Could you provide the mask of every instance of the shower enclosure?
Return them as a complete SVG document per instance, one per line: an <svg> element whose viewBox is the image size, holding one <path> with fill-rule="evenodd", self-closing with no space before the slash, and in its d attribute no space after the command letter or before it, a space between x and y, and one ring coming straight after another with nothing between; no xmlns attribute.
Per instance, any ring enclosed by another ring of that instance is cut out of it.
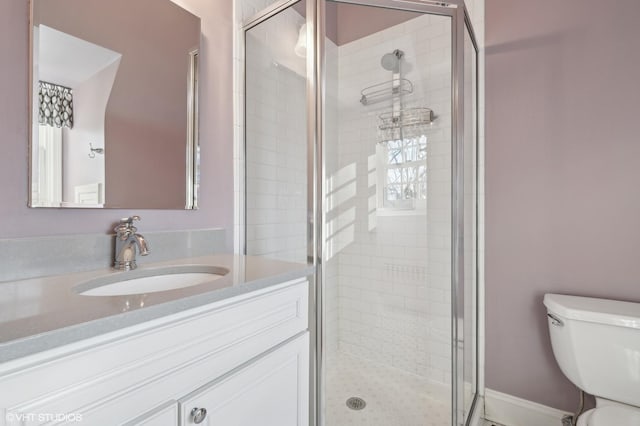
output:
<svg viewBox="0 0 640 426"><path fill-rule="evenodd" d="M471 25L462 1L330 0L286 0L271 4L244 24L244 167L243 250L249 254L317 265L311 293L314 330L311 425L409 426L470 424L477 396L477 49Z"/></svg>

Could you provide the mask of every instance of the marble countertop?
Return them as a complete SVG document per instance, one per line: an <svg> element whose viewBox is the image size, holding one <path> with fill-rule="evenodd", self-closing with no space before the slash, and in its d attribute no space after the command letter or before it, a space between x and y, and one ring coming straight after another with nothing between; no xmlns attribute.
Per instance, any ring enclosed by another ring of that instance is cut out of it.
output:
<svg viewBox="0 0 640 426"><path fill-rule="evenodd" d="M78 294L76 287L92 280L127 272L104 269L0 283L0 363L8 361L134 325L265 288L290 280L313 274L313 265L284 262L257 257L230 255L215 255L202 257L182 259L143 265L133 272L140 272L177 265L207 265L228 268L230 273L213 281L195 286L152 293L116 296L87 296Z"/></svg>

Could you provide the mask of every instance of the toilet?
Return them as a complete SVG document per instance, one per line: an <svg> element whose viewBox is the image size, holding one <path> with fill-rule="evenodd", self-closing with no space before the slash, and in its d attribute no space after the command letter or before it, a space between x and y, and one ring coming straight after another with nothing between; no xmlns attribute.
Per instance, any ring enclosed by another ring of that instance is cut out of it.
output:
<svg viewBox="0 0 640 426"><path fill-rule="evenodd" d="M553 352L561 371L579 388L596 397L596 407L583 413L578 420L577 426L640 426L640 303L636 303L547 293L544 297Z"/></svg>

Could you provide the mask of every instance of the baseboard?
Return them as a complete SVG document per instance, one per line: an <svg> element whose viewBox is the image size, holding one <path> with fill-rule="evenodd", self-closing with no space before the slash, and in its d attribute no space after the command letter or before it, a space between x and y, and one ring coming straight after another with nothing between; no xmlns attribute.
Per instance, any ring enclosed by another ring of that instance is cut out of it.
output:
<svg viewBox="0 0 640 426"><path fill-rule="evenodd" d="M489 389L485 389L485 416L486 420L491 421L507 426L562 426L562 417L569 413L533 402Z"/></svg>

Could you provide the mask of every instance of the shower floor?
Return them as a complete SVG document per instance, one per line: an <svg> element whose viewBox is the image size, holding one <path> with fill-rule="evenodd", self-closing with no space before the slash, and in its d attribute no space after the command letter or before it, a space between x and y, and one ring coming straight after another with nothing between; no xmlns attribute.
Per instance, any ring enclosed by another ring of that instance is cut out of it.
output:
<svg viewBox="0 0 640 426"><path fill-rule="evenodd" d="M431 382L419 376L343 353L339 353L327 359L326 394L326 426L449 426L451 421L450 406L450 391L447 386ZM365 400L367 406L359 412L348 408L346 402L349 397L359 397Z"/></svg>

